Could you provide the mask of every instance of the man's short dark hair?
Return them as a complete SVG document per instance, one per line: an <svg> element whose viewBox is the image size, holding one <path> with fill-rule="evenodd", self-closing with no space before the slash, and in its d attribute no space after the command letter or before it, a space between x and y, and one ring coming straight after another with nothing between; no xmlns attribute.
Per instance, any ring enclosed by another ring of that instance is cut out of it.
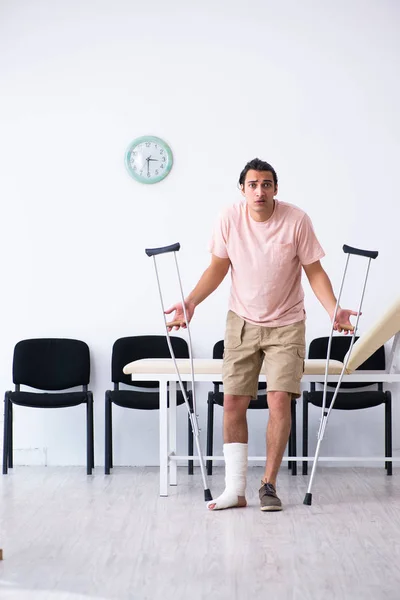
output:
<svg viewBox="0 0 400 600"><path fill-rule="evenodd" d="M249 170L264 171L268 171L272 173L273 179L276 188L278 182L277 175L275 169L268 163L259 159L260 158L255 158L247 163L241 173L239 179L239 184L240 186L244 185L247 173Z"/></svg>

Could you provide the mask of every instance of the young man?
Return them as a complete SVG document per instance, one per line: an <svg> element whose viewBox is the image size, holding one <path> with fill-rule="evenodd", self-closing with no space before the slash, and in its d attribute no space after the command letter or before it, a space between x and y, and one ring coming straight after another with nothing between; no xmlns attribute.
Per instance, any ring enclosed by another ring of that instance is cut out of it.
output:
<svg viewBox="0 0 400 600"><path fill-rule="evenodd" d="M269 412L267 431L267 463L259 494L261 511L282 511L282 504L276 493L276 479L291 428L290 399L299 397L305 357L305 327L304 294L301 284L301 268L305 271L313 291L332 319L336 303L331 283L320 263L324 253L316 237L310 220L306 213L297 207L275 199L278 189L277 174L271 165L256 158L247 164L240 175L239 182L245 202L231 206L223 212L214 231L210 247L212 255L211 263L185 301L188 320L192 318L196 306L206 298L220 285L230 268L232 281L224 342L223 381L224 389L224 423L225 491L207 506L212 510L246 506L245 490L246 484L248 436L246 413L251 398L257 397L258 379L262 366L266 375ZM339 308L334 326L336 330L352 327L348 317L357 313ZM167 310L167 314L174 313L175 328L185 327L183 308L179 302Z"/></svg>

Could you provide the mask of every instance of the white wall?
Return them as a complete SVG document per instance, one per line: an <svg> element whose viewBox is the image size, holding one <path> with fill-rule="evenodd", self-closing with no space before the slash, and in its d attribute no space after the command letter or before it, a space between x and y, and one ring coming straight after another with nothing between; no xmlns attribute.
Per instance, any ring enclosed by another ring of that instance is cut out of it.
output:
<svg viewBox="0 0 400 600"><path fill-rule="evenodd" d="M3 0L0 6L0 165L2 292L0 355L0 389L10 389L12 349L20 338L51 336L82 338L91 346L92 382L96 405L96 463L103 463L104 391L110 386L110 350L118 336L164 332L152 264L144 253L144 247L181 241L180 266L187 293L209 262L207 247L213 221L222 206L239 200L236 182L244 163L257 155L275 165L280 179L279 199L297 204L308 212L327 255L323 262L337 290L344 262L342 243L381 251L372 267L360 330L364 330L399 293L397 172L399 151L399 4L388 0L252 2L172 2L105 1ZM15 410L16 463L85 464L83 407L61 411ZM383 447L383 409L355 414L334 413L325 442L324 454L381 454ZM158 464L157 414L115 410L115 464ZM135 183L124 170L124 151L133 138L146 134L161 136L171 145L176 163L167 180L151 187ZM195 357L210 356L214 340L222 338L229 286L225 284L198 309L192 326ZM309 338L328 333L329 320L305 282ZM355 308L358 301L362 262L356 258L342 304ZM250 452L264 453L264 420L250 414ZM178 291L165 262L164 287L167 305L178 299ZM400 450L399 389L394 388L394 446ZM205 433L206 385L200 388L200 419ZM186 447L185 408L180 409L181 451ZM221 452L221 411L216 418L216 452ZM312 412L312 430L317 426L319 411Z"/></svg>

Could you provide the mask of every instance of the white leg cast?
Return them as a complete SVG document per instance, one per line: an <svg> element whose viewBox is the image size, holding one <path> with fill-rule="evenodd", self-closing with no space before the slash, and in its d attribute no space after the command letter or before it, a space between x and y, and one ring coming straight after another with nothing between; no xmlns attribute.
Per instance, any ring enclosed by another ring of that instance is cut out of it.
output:
<svg viewBox="0 0 400 600"><path fill-rule="evenodd" d="M211 510L219 510L239 506L239 497L245 497L248 456L248 444L240 443L232 443L228 444L224 444L223 450L225 459L225 491L217 498L209 502L207 506L210 508L215 505Z"/></svg>

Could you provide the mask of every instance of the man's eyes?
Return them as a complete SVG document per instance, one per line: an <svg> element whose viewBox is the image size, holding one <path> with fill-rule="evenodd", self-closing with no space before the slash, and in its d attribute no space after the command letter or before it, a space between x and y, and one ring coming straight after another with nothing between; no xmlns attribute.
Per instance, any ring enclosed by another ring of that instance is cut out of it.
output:
<svg viewBox="0 0 400 600"><path fill-rule="evenodd" d="M267 182L261 185L265 188L269 188L273 185L269 182ZM252 183L250 184L249 184L251 188L255 188L256 186L256 184Z"/></svg>

